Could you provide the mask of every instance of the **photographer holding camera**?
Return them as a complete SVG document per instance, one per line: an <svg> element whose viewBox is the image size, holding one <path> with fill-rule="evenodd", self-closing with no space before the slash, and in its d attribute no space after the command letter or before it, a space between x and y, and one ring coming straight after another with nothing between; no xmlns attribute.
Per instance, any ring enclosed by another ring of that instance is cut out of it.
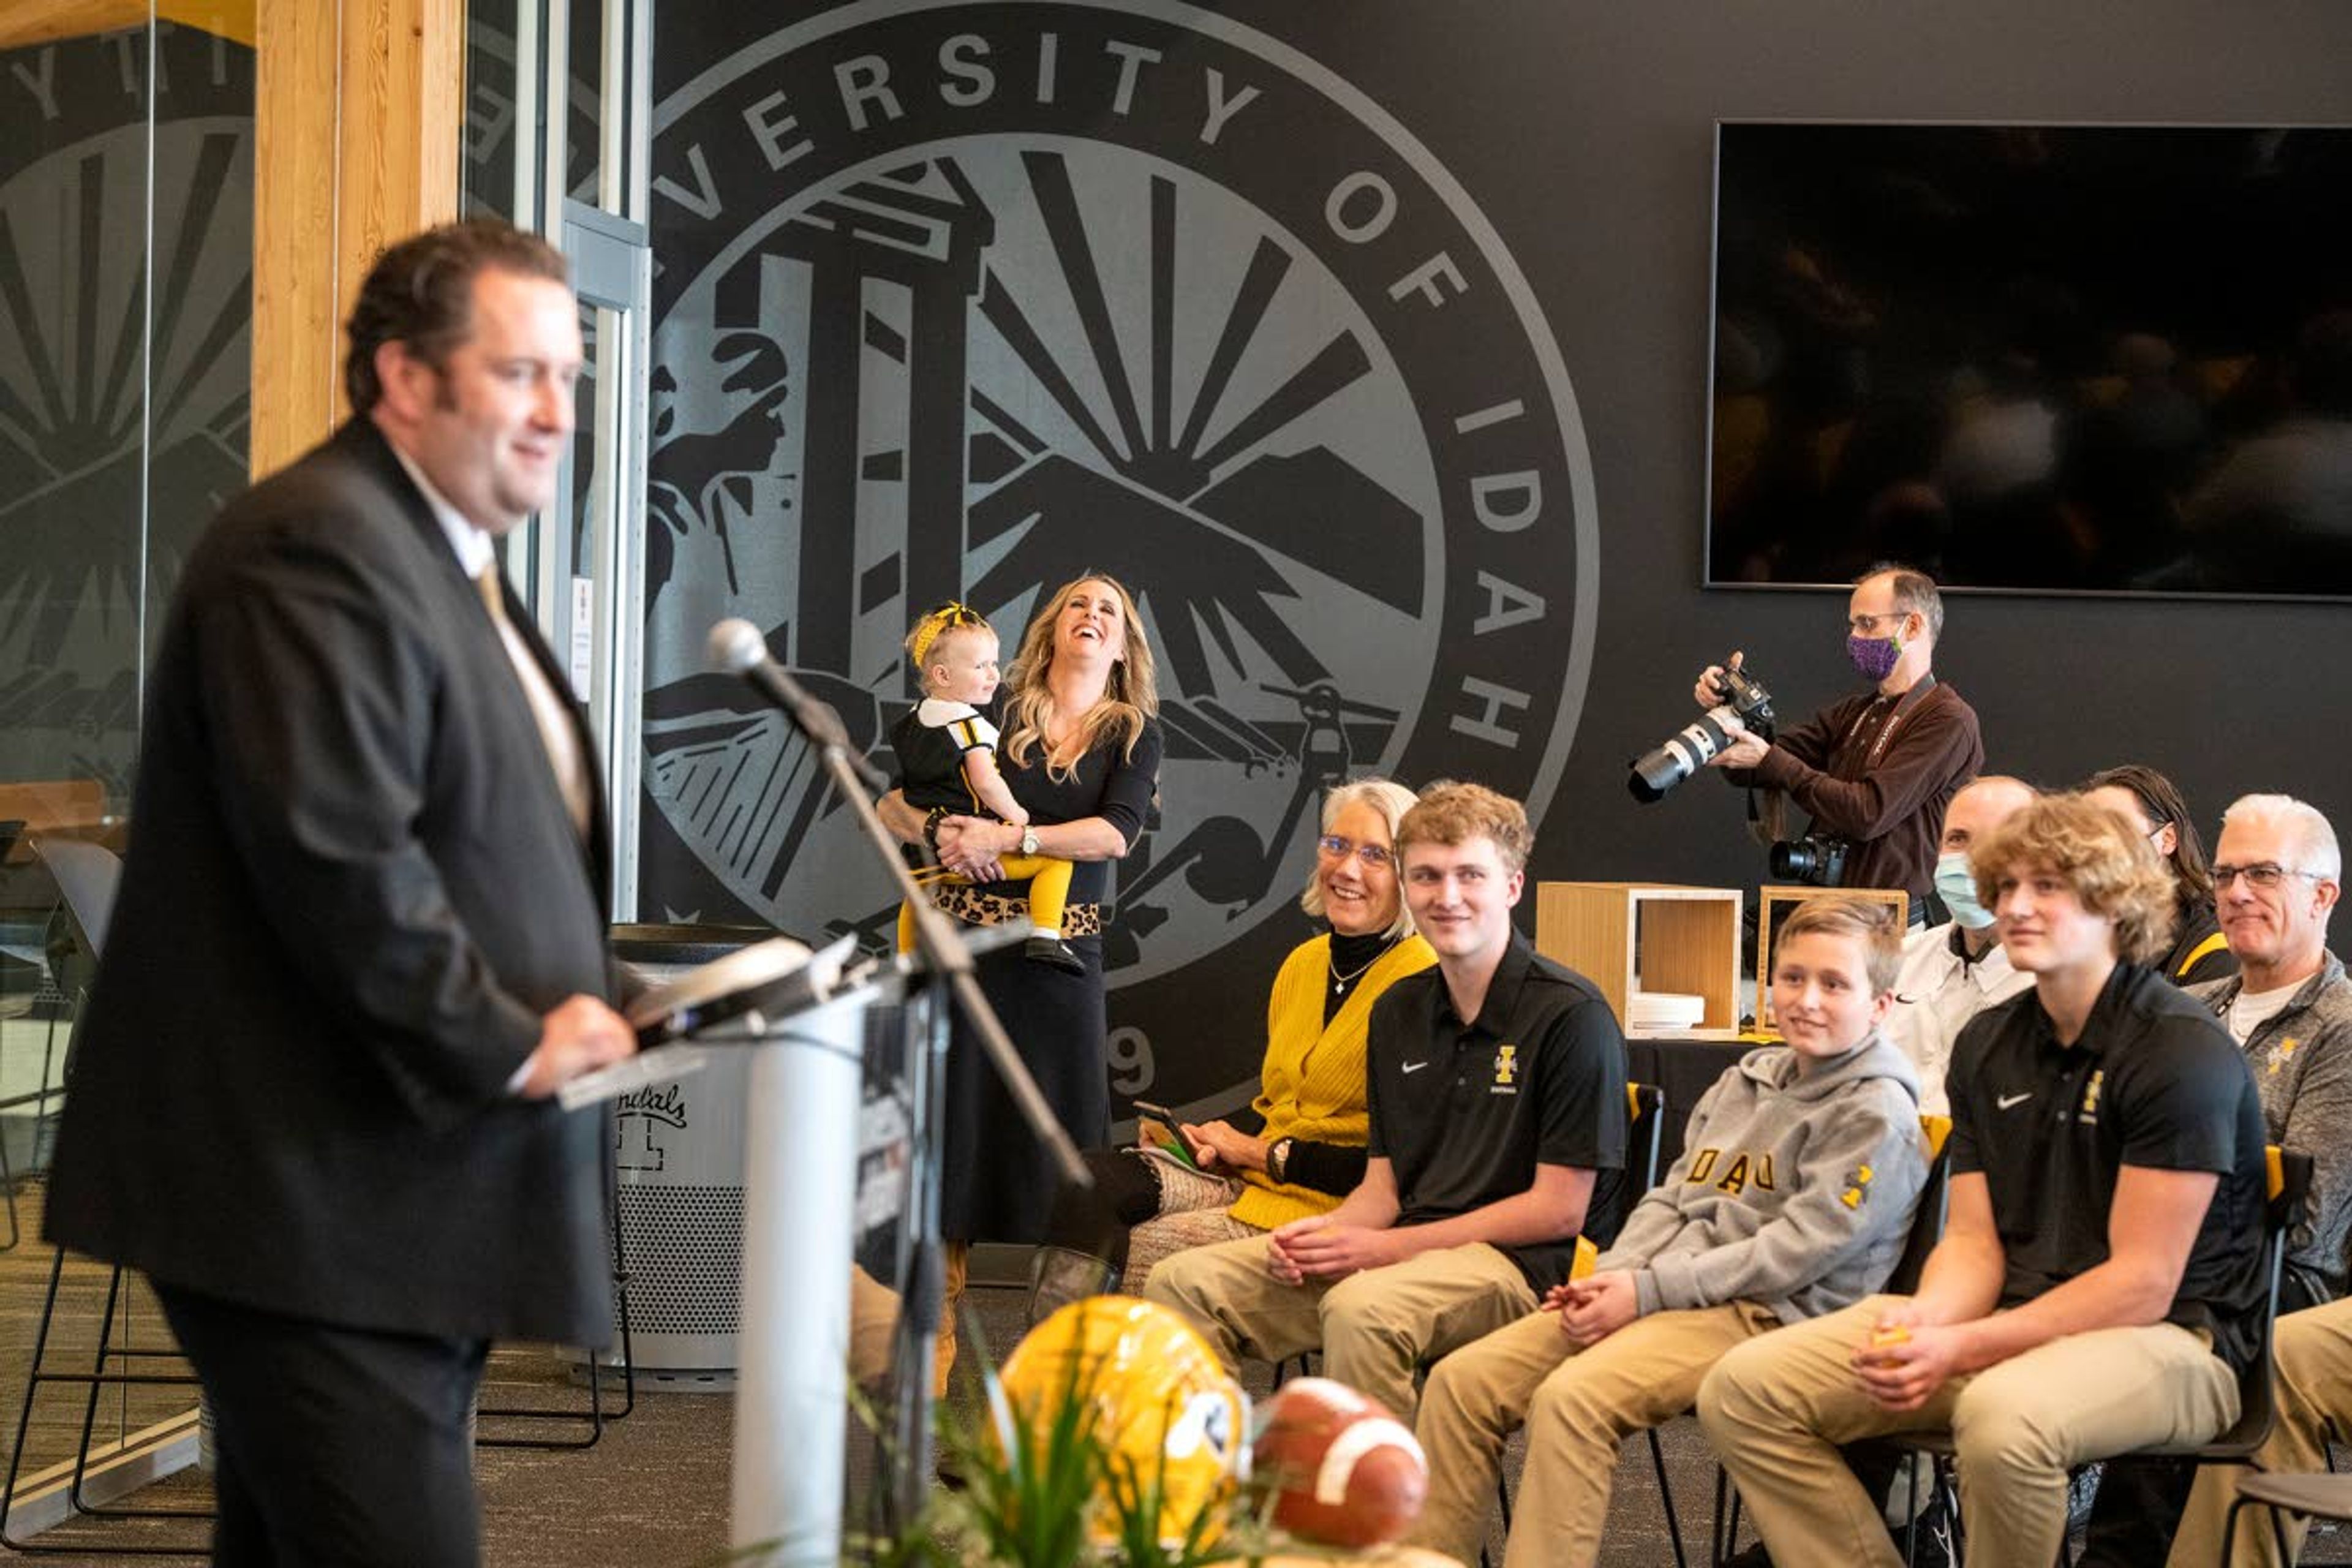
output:
<svg viewBox="0 0 2352 1568"><path fill-rule="evenodd" d="M1925 920L1937 853L1939 824L1950 798L1982 766L1983 752L1976 713L1951 687L1937 680L1930 668L1944 620L1940 596L1932 579L1908 566L1881 565L1856 580L1849 603L1847 653L1856 670L1874 687L1844 699L1769 741L1732 715L1722 721L1730 742L1706 761L1737 785L1780 792L1811 816L1807 839L1774 849L1776 875L1828 885L1904 889L1914 925ZM1701 707L1729 715L1725 668L1708 667L1693 690ZM1734 653L1728 668L1737 672L1743 656Z"/></svg>

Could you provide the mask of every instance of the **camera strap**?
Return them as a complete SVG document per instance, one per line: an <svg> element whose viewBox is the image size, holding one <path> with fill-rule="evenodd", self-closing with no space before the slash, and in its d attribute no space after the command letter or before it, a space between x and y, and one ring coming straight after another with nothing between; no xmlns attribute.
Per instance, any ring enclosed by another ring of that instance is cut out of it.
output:
<svg viewBox="0 0 2352 1568"><path fill-rule="evenodd" d="M1879 728L1857 769L1840 768L1839 776L1852 780L1876 769L1902 724L1938 689L1935 677L1927 674L1904 693ZM1876 704L1875 699L1857 713L1840 749L1842 762L1851 758L1850 749Z"/></svg>

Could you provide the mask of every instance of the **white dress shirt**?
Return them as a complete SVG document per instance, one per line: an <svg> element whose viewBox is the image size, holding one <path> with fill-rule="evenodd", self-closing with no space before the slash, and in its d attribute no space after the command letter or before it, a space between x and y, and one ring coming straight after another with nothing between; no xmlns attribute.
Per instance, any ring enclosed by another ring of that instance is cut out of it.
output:
<svg viewBox="0 0 2352 1568"><path fill-rule="evenodd" d="M1950 1115L1945 1079L1955 1042L1962 1027L1978 1014L2032 987L2032 975L2015 971L1997 940L1990 944L1981 958L1970 961L1959 951L1960 927L1949 921L1916 931L1906 938L1894 1005L1884 1026L1885 1034L1912 1059L1920 1076L1920 1114Z"/></svg>

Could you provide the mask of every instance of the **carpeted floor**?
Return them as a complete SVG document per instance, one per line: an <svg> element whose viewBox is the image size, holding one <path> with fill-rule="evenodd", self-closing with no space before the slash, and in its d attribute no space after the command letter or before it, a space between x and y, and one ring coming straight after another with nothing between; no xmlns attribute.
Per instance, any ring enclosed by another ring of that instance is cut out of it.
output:
<svg viewBox="0 0 2352 1568"><path fill-rule="evenodd" d="M641 1384L635 1410L588 1449L563 1453L488 1447L478 1450L486 1562L499 1568L660 1568L719 1563L724 1556L733 1404L722 1394L664 1392ZM19 1190L19 1212L27 1239L0 1256L0 1441L13 1442L30 1343L52 1255L37 1241L38 1188L36 1183ZM1645 1445L1627 1448L1604 1565L1610 1568L1650 1568L1673 1563ZM61 1526L37 1539L56 1563L120 1563L123 1558L76 1547L131 1543L151 1548L202 1542L205 1526L194 1521L80 1521ZM581 1407L585 1400L567 1362L544 1350L500 1350L483 1403ZM1713 1468L1696 1429L1682 1422L1665 1435L1669 1468L1688 1542L1702 1559ZM89 1353L108 1271L70 1263L48 1365L66 1349ZM83 1396L70 1388L44 1394L26 1445L28 1470L64 1458L79 1433ZM133 1429L186 1409L192 1402L182 1389L109 1394L101 1435ZM1024 1300L1014 1289L978 1289L971 1294L991 1349L1000 1356L1018 1339ZM201 1473L191 1471L146 1489L128 1501L142 1507L203 1505L207 1493ZM139 1343L159 1344L160 1323L151 1302L134 1289L129 1316ZM522 1430L514 1421L485 1417L485 1436ZM579 1424L540 1426L548 1435L576 1435Z"/></svg>
<svg viewBox="0 0 2352 1568"><path fill-rule="evenodd" d="M724 1561L730 1474L732 1401L722 1393L667 1392L641 1381L634 1412L610 1423L594 1447L568 1453L486 1447L477 1451L486 1562L494 1568L683 1568ZM39 1184L20 1182L16 1199L23 1241L0 1249L0 1463L15 1439L30 1349L53 1255L37 1242ZM1675 1561L1646 1443L1633 1442L1622 1457L1601 1568L1665 1568ZM45 1561L67 1565L127 1561L95 1549L103 1544L196 1548L176 1561L201 1561L202 1521L77 1520L38 1538ZM494 1356L484 1405L584 1409L585 1394L569 1361L542 1348L501 1348ZM1693 1562L1705 1563L1716 1469L1696 1424L1685 1418L1663 1428L1663 1448L1684 1541ZM68 1264L47 1365L68 1365L91 1350L109 1271L83 1262ZM26 1439L27 1471L67 1458L79 1436L86 1395L70 1385L43 1394ZM109 1391L100 1405L100 1438L123 1434L187 1410L194 1402L184 1388ZM1012 1288L977 1288L970 1294L989 1349L1000 1358L1020 1337L1025 1298ZM189 1470L127 1500L138 1507L204 1505L208 1492L201 1472ZM119 1311L118 1330L143 1347L164 1343L153 1303L133 1286ZM485 1416L483 1435L578 1436L579 1421L533 1425ZM1255 1395L1265 1392L1266 1370L1247 1376ZM1490 1521L1492 1546L1500 1556L1500 1518Z"/></svg>

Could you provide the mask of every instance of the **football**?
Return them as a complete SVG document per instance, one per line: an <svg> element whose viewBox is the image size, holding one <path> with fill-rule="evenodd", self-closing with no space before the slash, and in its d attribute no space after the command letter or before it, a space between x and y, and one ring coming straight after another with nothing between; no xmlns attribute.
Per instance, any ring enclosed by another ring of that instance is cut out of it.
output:
<svg viewBox="0 0 2352 1568"><path fill-rule="evenodd" d="M1418 1519L1429 1481L1425 1458L1412 1434L1378 1404L1334 1380L1308 1376L1286 1382L1267 1402L1253 1455L1254 1472L1271 1487L1276 1500L1272 1518L1277 1526L1307 1540L1335 1546L1361 1547L1394 1541Z"/></svg>

